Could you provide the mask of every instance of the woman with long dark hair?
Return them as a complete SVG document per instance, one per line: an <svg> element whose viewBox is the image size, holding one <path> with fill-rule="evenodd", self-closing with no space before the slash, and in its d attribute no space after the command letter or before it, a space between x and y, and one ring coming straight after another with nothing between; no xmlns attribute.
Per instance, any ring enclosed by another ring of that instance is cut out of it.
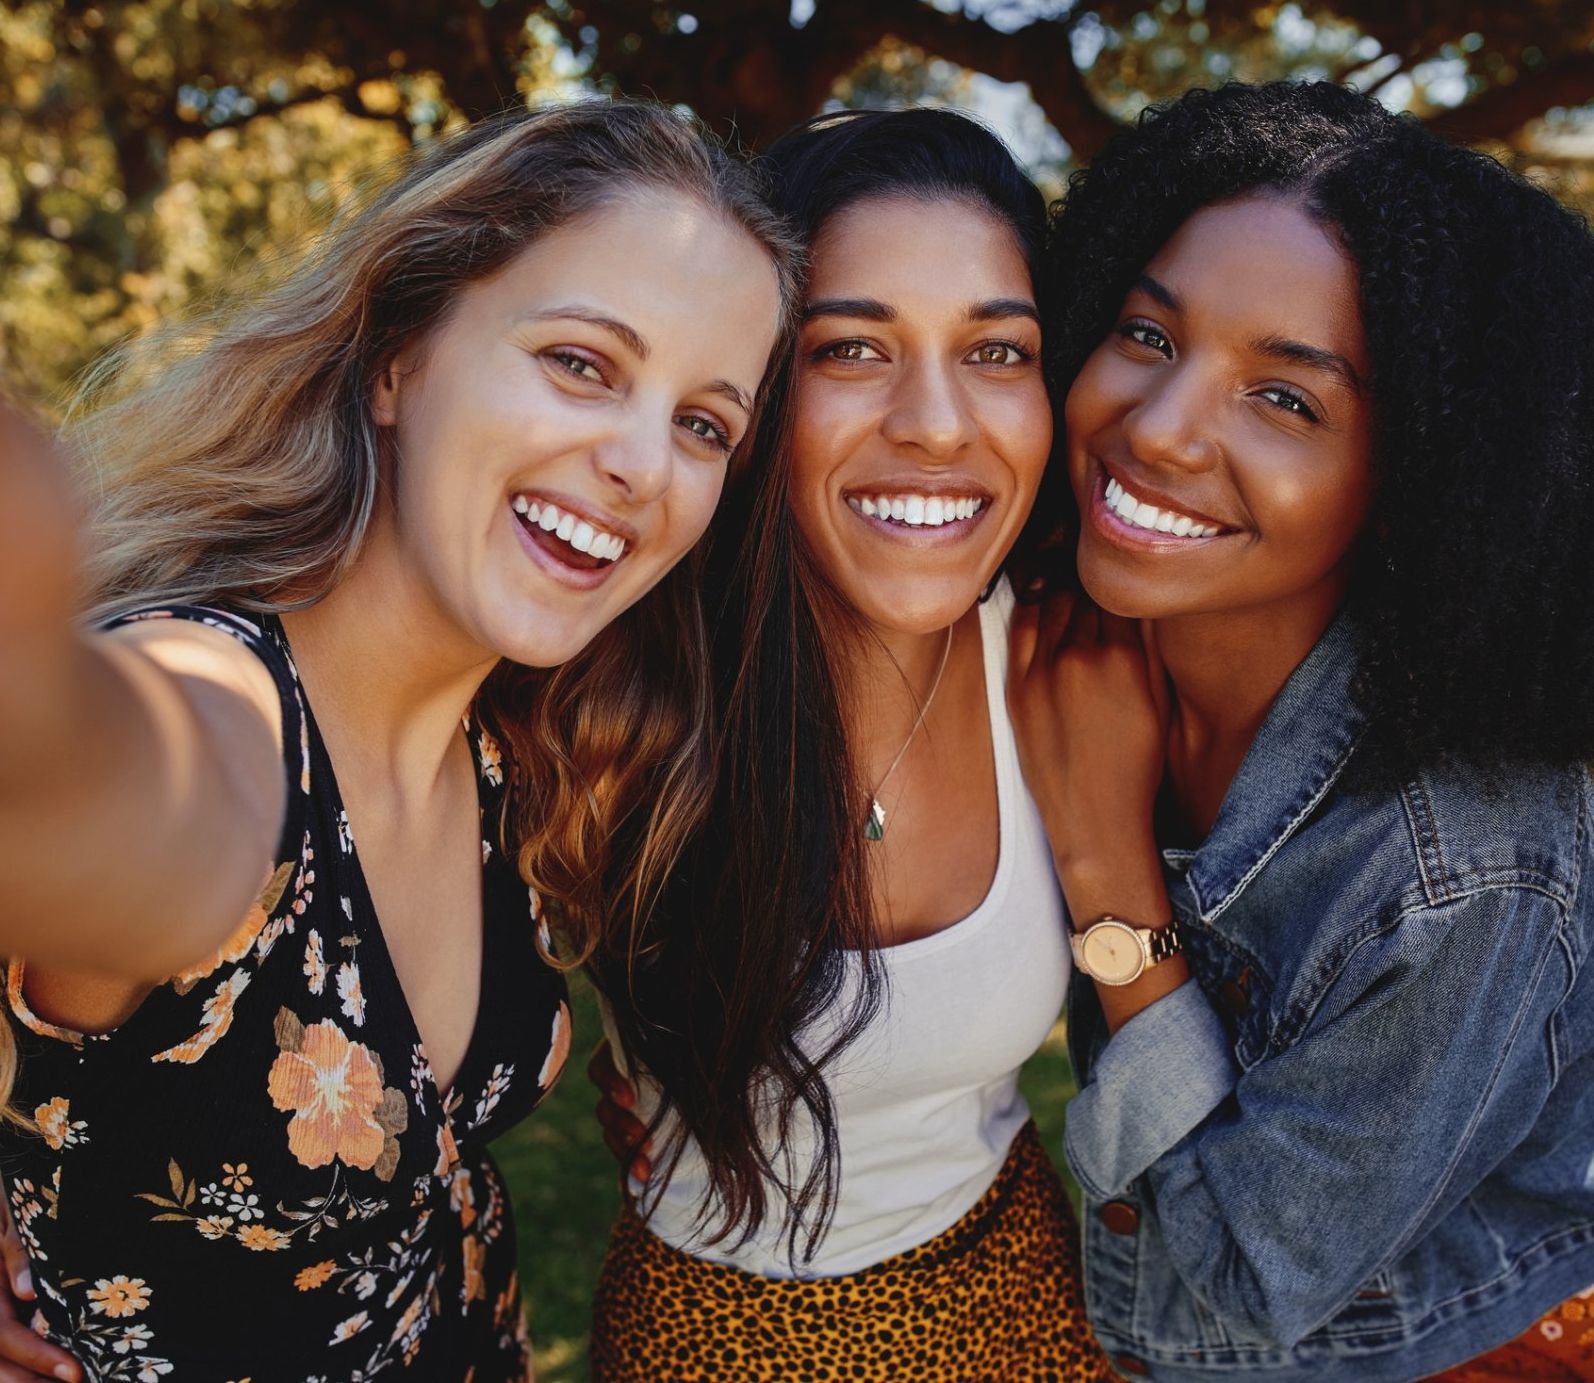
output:
<svg viewBox="0 0 1594 1383"><path fill-rule="evenodd" d="M1014 637L1013 702L1027 777L1043 809L1076 936L1070 1029L1082 1091L1069 1110L1067 1150L1086 1194L1088 1293L1094 1327L1122 1372L1172 1381L1222 1377L1404 1383L1526 1337L1467 1366L1467 1378L1594 1379L1582 1300L1552 1309L1594 1283L1594 903L1588 762L1594 751L1594 351L1594 239L1578 219L1485 156L1455 148L1359 94L1324 84L1199 91L1143 119L1073 180L1048 248L1047 341L1064 409L1071 502L1054 516L1077 527L1079 592L1022 616Z"/></svg>
<svg viewBox="0 0 1594 1383"><path fill-rule="evenodd" d="M16 1114L0 1138L9 1200L38 1292L36 1325L97 1379L450 1377L517 1379L529 1372L508 1203L484 1145L531 1110L557 1078L570 1046L569 1013L538 900L547 897L577 961L618 918L646 913L706 788L706 659L695 572L675 569L707 525L792 300L794 249L746 168L680 118L647 104L599 103L487 121L422 153L262 294L133 347L98 385L66 435L95 472L94 513L85 531L90 631L71 619L68 545L35 547L39 580L0 589L0 871L16 954L7 974L5 1091ZM4 465L0 501L8 526L30 519L30 476Z"/></svg>
<svg viewBox="0 0 1594 1383"><path fill-rule="evenodd" d="M1052 438L1033 279L1044 223L1043 200L993 135L949 111L822 116L771 149L780 203L810 247L811 264L790 394L778 402L713 537L709 582L723 596L715 655L722 728L712 809L672 885L622 954L594 956L596 975L658 1151L615 1230L596 1301L591 1355L596 1379L1089 1379L1109 1376L1080 1311L1073 1217L1015 1086L1018 1069L1056 1022L1068 973L1065 924L1046 840L1020 778L1003 695L1012 595L999 571L1027 521ZM637 1131L605 1113L620 1142Z"/></svg>

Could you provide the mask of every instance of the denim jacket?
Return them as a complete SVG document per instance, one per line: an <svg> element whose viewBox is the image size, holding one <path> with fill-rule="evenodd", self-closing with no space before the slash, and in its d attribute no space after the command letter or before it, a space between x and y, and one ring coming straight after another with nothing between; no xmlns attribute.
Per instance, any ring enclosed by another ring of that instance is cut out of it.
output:
<svg viewBox="0 0 1594 1383"><path fill-rule="evenodd" d="M1083 1089L1068 1111L1067 1154L1085 1192L1086 1300L1099 1337L1123 1373L1167 1381L1227 1377L1405 1383L1489 1350L1594 1282L1594 890L1580 886L1590 863L1590 782L1579 769L1512 768L1489 780L1453 765L1422 772L1397 790L1371 786L1355 752L1362 722L1349 694L1357 637L1341 616L1282 689L1205 842L1193 852L1165 851L1165 874L1195 981L1141 1012L1108 1041L1092 985L1075 983L1070 1033Z"/></svg>

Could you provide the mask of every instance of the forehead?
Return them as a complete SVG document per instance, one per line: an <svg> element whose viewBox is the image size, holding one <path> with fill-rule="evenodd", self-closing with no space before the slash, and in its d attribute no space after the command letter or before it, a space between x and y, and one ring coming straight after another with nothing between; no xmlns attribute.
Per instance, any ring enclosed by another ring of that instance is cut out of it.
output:
<svg viewBox="0 0 1594 1383"><path fill-rule="evenodd" d="M1028 266L1012 228L998 215L971 199L951 196L925 198L894 196L862 199L829 217L814 240L808 292L812 298L869 297L896 305L942 302L961 308L969 303L1004 297L1029 297L1032 291Z"/></svg>
<svg viewBox="0 0 1594 1383"><path fill-rule="evenodd" d="M1191 215L1147 265L1145 272L1178 297L1189 313L1209 325L1229 327L1250 337L1283 336L1339 352L1360 366L1365 355L1357 267L1332 232L1293 201L1281 196L1251 196L1205 207Z"/></svg>
<svg viewBox="0 0 1594 1383"><path fill-rule="evenodd" d="M587 312L621 321L649 342L651 358L687 374L725 375L751 393L778 324L779 276L767 252L748 232L692 195L647 187L611 199L538 238L496 273L465 290L456 316L496 332L554 304L576 304Z"/></svg>

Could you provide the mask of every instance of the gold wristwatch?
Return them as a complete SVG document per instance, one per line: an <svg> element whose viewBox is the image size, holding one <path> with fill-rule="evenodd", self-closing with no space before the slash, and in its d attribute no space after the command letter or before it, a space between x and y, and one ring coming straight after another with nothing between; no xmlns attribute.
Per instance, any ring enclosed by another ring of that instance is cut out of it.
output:
<svg viewBox="0 0 1594 1383"><path fill-rule="evenodd" d="M1140 926L1106 914L1081 931L1069 936L1074 961L1079 971L1099 983L1111 986L1127 985L1137 979L1148 969L1180 953L1183 945L1176 920L1157 927Z"/></svg>

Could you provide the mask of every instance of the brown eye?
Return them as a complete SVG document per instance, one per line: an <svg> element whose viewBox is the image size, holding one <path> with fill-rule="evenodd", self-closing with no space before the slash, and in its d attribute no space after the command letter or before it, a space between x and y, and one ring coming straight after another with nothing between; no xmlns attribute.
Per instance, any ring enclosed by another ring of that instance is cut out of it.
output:
<svg viewBox="0 0 1594 1383"><path fill-rule="evenodd" d="M1001 341L981 343L972 354L973 363L989 366L1007 366L1025 363L1031 358L1030 353L1012 342Z"/></svg>
<svg viewBox="0 0 1594 1383"><path fill-rule="evenodd" d="M857 363L882 358L880 352L866 341L858 339L849 339L825 344L813 353L813 359Z"/></svg>

